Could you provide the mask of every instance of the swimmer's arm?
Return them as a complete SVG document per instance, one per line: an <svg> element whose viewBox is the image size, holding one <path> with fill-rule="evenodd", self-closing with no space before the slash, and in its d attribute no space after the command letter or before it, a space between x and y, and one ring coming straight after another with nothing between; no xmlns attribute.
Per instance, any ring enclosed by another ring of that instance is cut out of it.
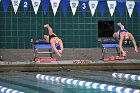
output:
<svg viewBox="0 0 140 93"><path fill-rule="evenodd" d="M120 37L119 43L119 47L121 52L124 52L124 50L122 46L123 41L123 37Z"/></svg>
<svg viewBox="0 0 140 93"><path fill-rule="evenodd" d="M135 39L132 34L130 34L130 38L132 41L135 51L138 52L137 45Z"/></svg>

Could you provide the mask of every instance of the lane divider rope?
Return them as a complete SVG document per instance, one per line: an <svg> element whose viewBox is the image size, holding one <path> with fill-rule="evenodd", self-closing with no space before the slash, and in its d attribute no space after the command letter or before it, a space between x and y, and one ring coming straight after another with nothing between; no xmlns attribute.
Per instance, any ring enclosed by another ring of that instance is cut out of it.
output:
<svg viewBox="0 0 140 93"><path fill-rule="evenodd" d="M120 93L140 93L140 90L136 89L129 88L118 86L106 84L97 83L84 81L72 79L70 78L65 78L61 77L51 76L39 74L38 75L37 73L36 78L40 80L45 80L58 82L66 84L75 85L81 86L88 87L96 89L100 89L106 91L114 91Z"/></svg>
<svg viewBox="0 0 140 93"><path fill-rule="evenodd" d="M140 80L140 75L127 74L123 73L112 73L112 77L117 78L121 78L134 80Z"/></svg>
<svg viewBox="0 0 140 93"><path fill-rule="evenodd" d="M9 88L1 86L0 87L0 92L3 93L23 93L25 92L20 92L20 91Z"/></svg>

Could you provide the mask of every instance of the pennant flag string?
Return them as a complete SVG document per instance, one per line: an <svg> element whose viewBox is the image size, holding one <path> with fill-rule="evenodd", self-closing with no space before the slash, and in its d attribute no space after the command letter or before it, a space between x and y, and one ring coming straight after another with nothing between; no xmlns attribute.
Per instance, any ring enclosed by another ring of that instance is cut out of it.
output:
<svg viewBox="0 0 140 93"><path fill-rule="evenodd" d="M127 11L129 16L131 19L134 9L138 10L137 11L139 17L140 15L140 1L132 0L115 0L117 1L111 0L0 0L1 3L3 7L5 14L8 10L8 8L10 4L10 2L12 6L15 14L16 14L21 3L25 14L26 14L29 8L30 4L31 4L33 8L33 12L34 11L36 15L40 7L40 3L41 4L44 15L46 15L50 5L51 5L52 11L53 11L53 15L55 16L58 10L59 5L62 11L64 17L65 16L66 16L68 8L69 6L71 9L71 13L72 11L73 17L75 15L78 7L78 5L81 11L82 11L82 15L85 16L86 14L87 7L89 7L90 11L92 16L94 16L96 10L98 5L99 10L101 14L101 16L104 16L104 13L107 5L109 12L112 17L114 13L117 6L117 8L118 12L121 18L122 15L123 17L123 13L125 9L126 6L126 13Z"/></svg>

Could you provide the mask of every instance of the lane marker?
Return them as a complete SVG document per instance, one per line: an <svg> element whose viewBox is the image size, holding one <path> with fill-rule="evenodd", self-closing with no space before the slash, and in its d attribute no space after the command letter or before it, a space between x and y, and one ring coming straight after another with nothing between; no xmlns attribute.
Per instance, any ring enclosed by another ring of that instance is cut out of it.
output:
<svg viewBox="0 0 140 93"><path fill-rule="evenodd" d="M1 86L0 87L0 92L3 93L23 93L25 92L20 92L20 91L9 88Z"/></svg>
<svg viewBox="0 0 140 93"><path fill-rule="evenodd" d="M37 79L42 80L54 81L66 84L75 85L86 87L94 88L95 89L99 89L107 91L114 91L120 93L140 93L140 90L136 89L129 88L118 86L106 84L97 83L84 81L78 80L73 79L69 78L58 77L45 75L39 74L37 74L36 77Z"/></svg>
<svg viewBox="0 0 140 93"><path fill-rule="evenodd" d="M127 74L123 73L112 73L112 76L115 78L122 78L134 80L140 80L140 75Z"/></svg>

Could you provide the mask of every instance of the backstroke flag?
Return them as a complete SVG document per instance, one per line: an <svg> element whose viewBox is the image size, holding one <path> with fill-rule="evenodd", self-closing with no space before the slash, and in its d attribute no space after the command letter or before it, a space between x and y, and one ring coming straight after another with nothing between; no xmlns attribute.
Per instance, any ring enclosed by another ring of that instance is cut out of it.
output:
<svg viewBox="0 0 140 93"><path fill-rule="evenodd" d="M25 15L28 9L30 4L30 0L21 0L22 5L24 10Z"/></svg>
<svg viewBox="0 0 140 93"><path fill-rule="evenodd" d="M54 16L56 15L57 10L59 6L60 0L50 0L50 1L52 8Z"/></svg>
<svg viewBox="0 0 140 93"><path fill-rule="evenodd" d="M32 4L35 14L37 14L41 1L42 0L31 0Z"/></svg>
<svg viewBox="0 0 140 93"><path fill-rule="evenodd" d="M42 5L42 10L44 11L44 15L46 15L48 9L50 4L50 0L43 0L41 1Z"/></svg>
<svg viewBox="0 0 140 93"><path fill-rule="evenodd" d="M15 14L16 14L17 11L21 0L11 0Z"/></svg>
<svg viewBox="0 0 140 93"><path fill-rule="evenodd" d="M139 16L140 18L140 2L136 2L136 8Z"/></svg>
<svg viewBox="0 0 140 93"><path fill-rule="evenodd" d="M107 6L108 4L109 11L111 15L112 17L115 10L116 5L116 1L107 1Z"/></svg>
<svg viewBox="0 0 140 93"><path fill-rule="evenodd" d="M79 2L79 0L70 0L70 6L73 14L74 16L77 9Z"/></svg>
<svg viewBox="0 0 140 93"><path fill-rule="evenodd" d="M67 0L61 0L61 6L64 17L66 15L67 9L69 5L69 2L71 1Z"/></svg>
<svg viewBox="0 0 140 93"><path fill-rule="evenodd" d="M105 9L107 4L106 5L106 1L99 1L99 2L98 6L101 13L101 16L105 15L104 14Z"/></svg>
<svg viewBox="0 0 140 93"><path fill-rule="evenodd" d="M120 15L121 17L125 8L126 2L117 2L118 11Z"/></svg>
<svg viewBox="0 0 140 93"><path fill-rule="evenodd" d="M92 17L95 13L95 11L97 7L98 3L98 1L89 0L91 1L89 1L89 6L91 11Z"/></svg>
<svg viewBox="0 0 140 93"><path fill-rule="evenodd" d="M79 0L80 7L82 11L83 16L85 16L86 9L88 5L88 0Z"/></svg>
<svg viewBox="0 0 140 93"><path fill-rule="evenodd" d="M4 9L5 14L7 12L10 2L10 0L2 0L2 4Z"/></svg>
<svg viewBox="0 0 140 93"><path fill-rule="evenodd" d="M132 15L135 4L135 2L133 1L126 1L126 6L130 17L131 19L131 15Z"/></svg>

